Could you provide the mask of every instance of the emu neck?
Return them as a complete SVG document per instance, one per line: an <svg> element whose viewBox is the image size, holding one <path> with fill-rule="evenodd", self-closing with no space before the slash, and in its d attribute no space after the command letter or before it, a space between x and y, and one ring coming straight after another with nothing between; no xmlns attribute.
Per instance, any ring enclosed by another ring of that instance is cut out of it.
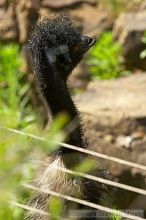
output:
<svg viewBox="0 0 146 220"><path fill-rule="evenodd" d="M40 64L36 74L38 79L39 85L41 89L43 95L45 99L52 114L53 119L54 118L60 113L65 113L69 116L70 120L70 122L74 120L76 122L75 127L67 137L66 142L66 143L80 147L86 148L86 143L82 130L78 113L76 108L74 104L68 91L67 85L65 81L63 81L60 77L62 73L58 71L55 65L55 63L51 64L48 65L48 63L46 57L42 57L42 58L43 59L39 60ZM73 151L62 147L58 150L62 153L69 153Z"/></svg>

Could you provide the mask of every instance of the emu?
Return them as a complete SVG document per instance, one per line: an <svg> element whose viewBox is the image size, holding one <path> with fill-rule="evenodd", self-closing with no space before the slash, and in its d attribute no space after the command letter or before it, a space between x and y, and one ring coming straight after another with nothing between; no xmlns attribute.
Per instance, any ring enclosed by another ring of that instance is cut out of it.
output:
<svg viewBox="0 0 146 220"><path fill-rule="evenodd" d="M60 113L66 113L69 117L69 122L75 121L75 125L71 132L67 134L66 143L87 149L87 142L84 136L80 117L73 101L68 91L67 80L72 71L82 59L85 53L95 44L96 40L93 38L87 36L83 36L82 31L82 27L77 27L65 14L51 17L50 19L46 18L37 24L27 44L27 56L28 56L40 89L40 91L45 100L50 111L53 119ZM58 146L58 149L51 154L46 156L48 165L48 167L40 167L41 171L39 174L35 183L40 189L47 189L73 196L95 203L99 203L104 194L108 191L106 187L96 182L84 178L68 177L66 173L63 173L54 169L54 165L60 166L60 167L72 169L73 168L87 159L87 155L79 152ZM41 193L30 200L29 205L38 208L47 212L49 202L52 196ZM27 213L25 219L40 220L46 220L47 218L39 214L35 214ZM91 173L97 176L104 177L108 177L108 172L101 169L94 169ZM65 210L69 210L75 206L70 202L64 201ZM75 207L76 208L82 210L88 208L82 205ZM96 219L94 216L87 219ZM85 217L81 219L86 219Z"/></svg>

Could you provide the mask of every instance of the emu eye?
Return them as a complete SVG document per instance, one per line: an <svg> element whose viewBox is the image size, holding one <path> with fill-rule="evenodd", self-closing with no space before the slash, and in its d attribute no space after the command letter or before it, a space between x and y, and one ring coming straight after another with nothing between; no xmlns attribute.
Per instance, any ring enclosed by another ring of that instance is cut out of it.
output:
<svg viewBox="0 0 146 220"><path fill-rule="evenodd" d="M83 44L89 47L93 46L96 41L95 39L87 36L83 36L81 37L82 43Z"/></svg>
<svg viewBox="0 0 146 220"><path fill-rule="evenodd" d="M88 46L92 46L95 42L95 39L91 38L88 38L87 40Z"/></svg>

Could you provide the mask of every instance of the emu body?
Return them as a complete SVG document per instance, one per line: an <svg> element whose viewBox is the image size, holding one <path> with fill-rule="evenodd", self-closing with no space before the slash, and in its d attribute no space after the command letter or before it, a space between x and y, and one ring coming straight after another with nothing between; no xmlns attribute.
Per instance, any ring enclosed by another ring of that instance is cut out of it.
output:
<svg viewBox="0 0 146 220"><path fill-rule="evenodd" d="M70 20L67 16L62 15L49 19L45 19L37 25L27 45L27 53L29 58L42 94L51 112L53 119L60 113L66 113L69 117L70 122L74 120L75 124L74 129L67 136L66 143L77 146L78 147L87 148L87 143L84 137L78 112L72 100L67 87L67 79L69 75L76 66L82 59L86 51L94 45L95 39L82 35L82 27L77 28ZM63 173L54 169L54 165L60 166L64 168L72 168L79 163L84 161L86 158L85 154L76 152L59 146L58 150L48 157L48 167L41 165L41 171L35 182L36 185L43 189L48 189L64 193L68 195L78 196L80 198L93 202L99 202L103 190L101 185L89 180L77 178L68 178L66 173ZM29 205L46 211L51 197L50 195L39 194L30 201ZM38 214L29 214L25 217L28 219L38 220L39 219L43 220L47 218ZM96 175L104 177L107 176L107 172L96 171ZM64 203L65 206L71 208L70 204ZM79 208L84 209L81 206ZM95 219L94 217L89 219Z"/></svg>

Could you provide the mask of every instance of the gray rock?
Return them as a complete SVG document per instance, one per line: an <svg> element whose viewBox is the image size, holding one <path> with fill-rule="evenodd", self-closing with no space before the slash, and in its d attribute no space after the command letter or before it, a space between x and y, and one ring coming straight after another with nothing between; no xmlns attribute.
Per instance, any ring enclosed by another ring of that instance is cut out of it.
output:
<svg viewBox="0 0 146 220"><path fill-rule="evenodd" d="M142 43L141 39L145 30L146 30L146 12L144 9L144 11L129 13L124 13L119 16L116 21L113 30L113 34L115 38L116 39L117 39L122 46L123 52L123 54L125 58L125 63L129 69L140 68L144 70L146 70L146 59L141 59L140 57L140 53L144 50L146 46Z"/></svg>
<svg viewBox="0 0 146 220"><path fill-rule="evenodd" d="M60 0L62 1L58 0L53 1L55 0L43 0L42 2L42 6L44 7L48 7L54 9L58 9L66 7L71 7L71 6L76 4L79 3L85 2L90 4L94 4L98 1L94 0Z"/></svg>
<svg viewBox="0 0 146 220"><path fill-rule="evenodd" d="M79 105L79 110L84 113L92 115L96 117L96 121L102 124L109 126L113 126L120 122L123 118L131 118L146 117L146 74L136 74L128 77L116 79L116 80L97 81L93 81L89 83L87 89L83 94L76 98Z"/></svg>
<svg viewBox="0 0 146 220"><path fill-rule="evenodd" d="M18 39L18 33L17 24L14 11L14 5L12 4L6 9L7 8L3 5L7 3L5 1L1 1L0 4L0 40L7 40L5 41L10 40L14 40Z"/></svg>
<svg viewBox="0 0 146 220"><path fill-rule="evenodd" d="M39 19L41 19L45 16L48 17L54 14L58 14L58 12L64 12L71 16L72 19L78 23L84 24L84 30L85 34L92 35L97 35L103 31L108 29L113 25L113 20L109 18L108 13L102 8L98 7L97 0L41 0L43 1L37 0L19 0L16 5L15 0L8 1L4 0L0 0L0 40L16 40L23 44L27 41L30 32Z"/></svg>
<svg viewBox="0 0 146 220"><path fill-rule="evenodd" d="M21 44L26 42L29 33L31 28L33 23L33 26L36 22L38 17L38 10L40 6L39 1L40 0L27 0L29 1L21 0L16 3L14 0L8 1L10 2L0 0L0 6L2 5L4 7L0 7L0 36L0 40L8 41L9 40L14 41L18 40Z"/></svg>
<svg viewBox="0 0 146 220"><path fill-rule="evenodd" d="M19 42L22 44L26 42L28 38L29 33L31 32L33 27L37 21L38 17L39 16L38 11L40 7L40 0L30 0L24 1L26 0L20 0L17 4L15 8L15 11L17 19L17 23L19 32Z"/></svg>
<svg viewBox="0 0 146 220"><path fill-rule="evenodd" d="M0 0L0 7L3 7L6 2L6 0Z"/></svg>

